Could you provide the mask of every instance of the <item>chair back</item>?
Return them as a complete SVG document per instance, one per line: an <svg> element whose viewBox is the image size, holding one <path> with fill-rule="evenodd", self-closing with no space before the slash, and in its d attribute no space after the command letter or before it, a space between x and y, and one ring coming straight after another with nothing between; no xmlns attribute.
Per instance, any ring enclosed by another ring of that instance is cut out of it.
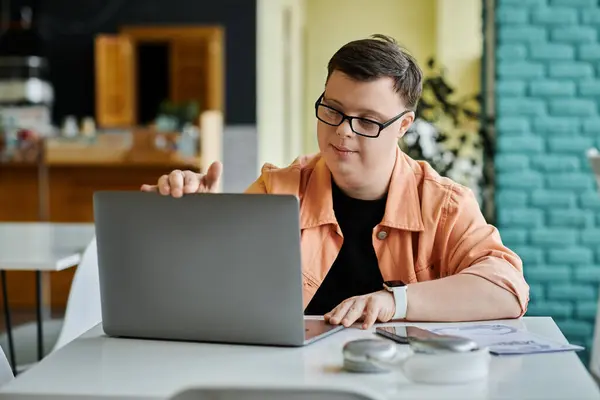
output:
<svg viewBox="0 0 600 400"><path fill-rule="evenodd" d="M55 351L87 331L102 321L99 281L98 264L96 238L94 237L88 245L83 254L74 276L68 298L62 329L55 345L52 351Z"/></svg>
<svg viewBox="0 0 600 400"><path fill-rule="evenodd" d="M0 348L0 388L9 382L14 379L14 375L12 369L2 348Z"/></svg>

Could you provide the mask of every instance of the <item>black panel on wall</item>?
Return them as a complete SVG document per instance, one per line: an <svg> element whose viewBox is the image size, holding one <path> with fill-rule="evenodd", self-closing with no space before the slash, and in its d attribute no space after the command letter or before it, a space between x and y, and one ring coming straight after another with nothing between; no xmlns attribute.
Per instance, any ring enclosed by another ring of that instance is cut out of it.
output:
<svg viewBox="0 0 600 400"><path fill-rule="evenodd" d="M55 88L54 120L58 123L67 115L72 114L77 116L94 115L95 100L94 87L94 36L98 33L116 33L121 26L141 24L218 24L224 27L226 44L225 53L226 116L228 124L255 124L256 117L256 0L67 0L12 0L13 9L20 4L34 4L38 7L36 21L44 39L51 67L51 79Z"/></svg>

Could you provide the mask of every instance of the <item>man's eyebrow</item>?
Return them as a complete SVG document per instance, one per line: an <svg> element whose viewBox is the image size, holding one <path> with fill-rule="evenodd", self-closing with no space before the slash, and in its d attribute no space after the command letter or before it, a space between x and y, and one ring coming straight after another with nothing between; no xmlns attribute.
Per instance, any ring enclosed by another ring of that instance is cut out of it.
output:
<svg viewBox="0 0 600 400"><path fill-rule="evenodd" d="M334 103L342 107L343 107L343 105L340 101L326 97L327 96L323 95L323 100L327 101L328 102Z"/></svg>
<svg viewBox="0 0 600 400"><path fill-rule="evenodd" d="M374 110L364 108L362 109L357 110L358 112L366 114L370 114L379 119L384 120L387 118ZM339 106L343 108L344 108L343 104L339 101L331 98L329 98L324 95L323 96L323 100L324 100L330 103L334 103Z"/></svg>

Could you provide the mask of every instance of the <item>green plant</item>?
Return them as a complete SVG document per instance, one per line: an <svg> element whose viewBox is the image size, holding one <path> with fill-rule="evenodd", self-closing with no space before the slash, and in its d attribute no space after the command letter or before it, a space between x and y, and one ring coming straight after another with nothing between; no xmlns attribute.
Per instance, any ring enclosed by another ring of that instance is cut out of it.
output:
<svg viewBox="0 0 600 400"><path fill-rule="evenodd" d="M423 93L417 108L415 122L400 144L404 152L415 159L427 161L439 173L471 188L477 196L488 220L493 220L492 208L483 206L493 200L493 168L491 168L494 151L494 144L489 133L490 122L485 119L482 111L482 100L480 94L457 98L454 89L447 81L444 75L444 70L437 65L434 59L429 59L423 85Z"/></svg>
<svg viewBox="0 0 600 400"><path fill-rule="evenodd" d="M194 124L198 118L200 110L199 103L195 101L191 101L180 103L176 103L169 100L165 100L160 104L157 117L157 124L160 127L165 127L164 130L168 130L172 129L181 130L186 124Z"/></svg>

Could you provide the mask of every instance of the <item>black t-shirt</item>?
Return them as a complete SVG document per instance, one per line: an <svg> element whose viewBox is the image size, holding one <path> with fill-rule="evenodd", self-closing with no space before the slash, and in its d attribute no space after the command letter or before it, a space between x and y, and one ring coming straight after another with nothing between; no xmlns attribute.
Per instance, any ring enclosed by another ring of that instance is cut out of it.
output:
<svg viewBox="0 0 600 400"><path fill-rule="evenodd" d="M324 280L305 310L305 315L322 315L330 311L343 301L353 296L362 295L382 290L383 286L383 279L378 264L372 241L373 229L383 218L387 196L377 200L358 200L345 195L332 179L332 191L334 212L344 237L342 248Z"/></svg>

